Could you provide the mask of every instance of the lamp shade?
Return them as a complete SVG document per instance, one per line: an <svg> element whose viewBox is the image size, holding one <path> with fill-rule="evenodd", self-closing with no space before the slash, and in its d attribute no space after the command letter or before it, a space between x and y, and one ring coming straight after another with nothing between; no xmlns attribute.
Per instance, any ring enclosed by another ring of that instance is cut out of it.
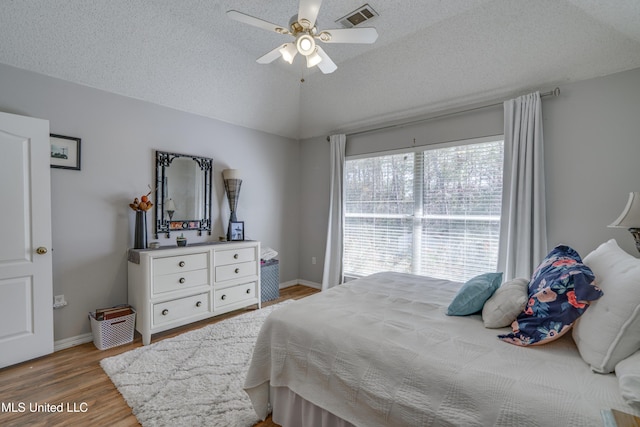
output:
<svg viewBox="0 0 640 427"><path fill-rule="evenodd" d="M310 68L317 65L322 61L322 57L317 53L317 48L316 48L313 53L307 56L306 55L307 64L307 68Z"/></svg>
<svg viewBox="0 0 640 427"><path fill-rule="evenodd" d="M165 204L165 210L168 211L175 211L176 209L176 207L174 202L170 197Z"/></svg>
<svg viewBox="0 0 640 427"><path fill-rule="evenodd" d="M223 179L227 180L230 179L241 179L240 176L240 171L236 169L226 169L222 171L223 177Z"/></svg>
<svg viewBox="0 0 640 427"><path fill-rule="evenodd" d="M290 64L292 64L294 59L298 52L296 47L295 44L291 43L287 43L283 45L283 47L278 51L280 52L283 59Z"/></svg>
<svg viewBox="0 0 640 427"><path fill-rule="evenodd" d="M629 198L625 207L619 218L609 225L609 227L624 228L640 228L640 192L632 192L629 194Z"/></svg>

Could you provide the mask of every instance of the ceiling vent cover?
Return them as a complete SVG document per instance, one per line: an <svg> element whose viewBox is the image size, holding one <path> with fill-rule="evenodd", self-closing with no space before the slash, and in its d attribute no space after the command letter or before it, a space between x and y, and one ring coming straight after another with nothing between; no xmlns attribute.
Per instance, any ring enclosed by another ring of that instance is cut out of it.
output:
<svg viewBox="0 0 640 427"><path fill-rule="evenodd" d="M378 14L369 4L365 4L359 8L334 22L341 24L344 28L351 28L357 26L378 16Z"/></svg>

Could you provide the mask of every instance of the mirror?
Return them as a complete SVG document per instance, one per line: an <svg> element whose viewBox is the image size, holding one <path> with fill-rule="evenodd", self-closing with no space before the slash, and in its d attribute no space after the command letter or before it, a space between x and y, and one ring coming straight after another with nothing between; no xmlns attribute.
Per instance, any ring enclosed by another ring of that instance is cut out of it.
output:
<svg viewBox="0 0 640 427"><path fill-rule="evenodd" d="M204 230L211 234L212 214L211 196L212 192L212 176L213 160L209 158L175 153L156 151L156 171L155 238L159 238L157 234L165 232L167 239L172 231L197 230L200 236Z"/></svg>

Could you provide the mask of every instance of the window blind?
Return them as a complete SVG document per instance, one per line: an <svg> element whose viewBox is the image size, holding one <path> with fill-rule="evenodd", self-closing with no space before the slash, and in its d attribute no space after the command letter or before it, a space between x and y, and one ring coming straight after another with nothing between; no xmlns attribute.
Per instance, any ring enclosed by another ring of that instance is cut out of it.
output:
<svg viewBox="0 0 640 427"><path fill-rule="evenodd" d="M503 140L492 141L430 149L419 152L395 154L347 160L345 167L345 237L344 273L349 276L360 276L382 271L406 272L459 281L465 281L478 274L495 270L497 262L502 186L503 152Z"/></svg>

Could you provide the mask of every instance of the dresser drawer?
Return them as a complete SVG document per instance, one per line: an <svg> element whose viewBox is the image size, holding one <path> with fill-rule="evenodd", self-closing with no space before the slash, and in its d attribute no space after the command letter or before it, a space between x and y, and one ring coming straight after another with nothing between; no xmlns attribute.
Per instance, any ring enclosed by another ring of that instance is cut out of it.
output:
<svg viewBox="0 0 640 427"><path fill-rule="evenodd" d="M215 256L215 265L218 266L251 261L256 261L256 249L252 248L240 248L232 250L224 250L216 251Z"/></svg>
<svg viewBox="0 0 640 427"><path fill-rule="evenodd" d="M246 262L221 266L215 267L215 281L219 282L251 276L257 274L257 264L254 260L249 262Z"/></svg>
<svg viewBox="0 0 640 427"><path fill-rule="evenodd" d="M209 312L209 292L156 304L153 305L153 324L157 326L166 323L176 321L180 319L187 318L202 314Z"/></svg>
<svg viewBox="0 0 640 427"><path fill-rule="evenodd" d="M228 305L236 303L243 300L256 298L256 293L257 283L255 282L248 283L214 291L215 308L219 308Z"/></svg>
<svg viewBox="0 0 640 427"><path fill-rule="evenodd" d="M168 274L160 276L155 276L153 284L153 294L161 294L159 293L174 291L202 285L208 285L208 269L199 269L201 270L187 271L172 274Z"/></svg>
<svg viewBox="0 0 640 427"><path fill-rule="evenodd" d="M193 254L183 255L154 259L153 266L153 274L156 276L194 270L205 269L208 267L208 253L206 252Z"/></svg>

